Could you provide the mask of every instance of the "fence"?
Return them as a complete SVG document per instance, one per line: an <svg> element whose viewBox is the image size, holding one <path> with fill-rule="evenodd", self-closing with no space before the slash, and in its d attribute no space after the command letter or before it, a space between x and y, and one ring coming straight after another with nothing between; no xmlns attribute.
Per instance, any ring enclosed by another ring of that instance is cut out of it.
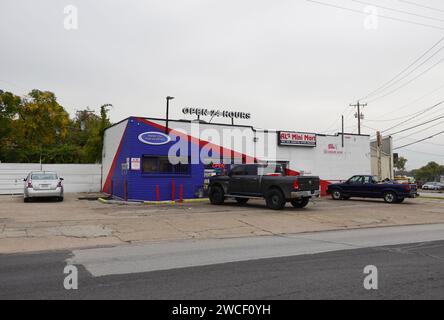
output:
<svg viewBox="0 0 444 320"><path fill-rule="evenodd" d="M30 171L37 171L41 170L50 171L54 171L58 173L60 177L64 178L63 184L65 192L99 192L101 189L101 164L49 164L29 163L0 163L0 194L18 194L23 193L23 188L24 184L23 179L27 176Z"/></svg>

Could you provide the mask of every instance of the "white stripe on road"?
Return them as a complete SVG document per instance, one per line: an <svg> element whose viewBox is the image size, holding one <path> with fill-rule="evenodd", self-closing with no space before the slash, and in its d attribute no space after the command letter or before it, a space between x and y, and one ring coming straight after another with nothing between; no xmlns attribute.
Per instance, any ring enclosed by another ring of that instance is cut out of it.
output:
<svg viewBox="0 0 444 320"><path fill-rule="evenodd" d="M197 240L167 241L162 242L120 246L109 248L101 248L77 250L73 251L73 257L67 260L68 264L82 265L94 276L136 273L215 264L260 259L329 252L334 251L421 242L444 240L444 224L433 224L431 225L418 225L334 231L276 236L264 236L244 238Z"/></svg>

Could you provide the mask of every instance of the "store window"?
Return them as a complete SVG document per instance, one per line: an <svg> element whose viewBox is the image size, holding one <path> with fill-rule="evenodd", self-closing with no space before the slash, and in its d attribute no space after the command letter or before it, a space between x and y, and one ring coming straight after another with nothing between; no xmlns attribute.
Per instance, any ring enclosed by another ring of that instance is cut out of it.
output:
<svg viewBox="0 0 444 320"><path fill-rule="evenodd" d="M168 156L142 156L142 173L157 174L189 174L190 171L189 160L188 158L177 158L172 161L176 164L172 164Z"/></svg>

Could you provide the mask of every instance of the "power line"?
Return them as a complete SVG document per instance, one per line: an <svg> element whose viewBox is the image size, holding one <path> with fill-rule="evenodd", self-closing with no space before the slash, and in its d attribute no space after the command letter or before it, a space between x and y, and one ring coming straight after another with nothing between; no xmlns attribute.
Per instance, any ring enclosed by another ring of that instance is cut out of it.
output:
<svg viewBox="0 0 444 320"><path fill-rule="evenodd" d="M417 115L426 113L428 111L433 108L429 107L428 108L421 110L399 117L395 118L387 119L376 120L366 119L367 122L388 122L397 120L404 119L408 117L414 116L415 120ZM409 122L413 118L403 121L403 123Z"/></svg>
<svg viewBox="0 0 444 320"><path fill-rule="evenodd" d="M413 100L413 101L393 110L385 113L379 116L380 117L384 117L384 116L395 112L415 103L432 94L444 88L444 84L430 92L427 93L417 99ZM409 115L407 116L401 118L404 118L409 116Z"/></svg>
<svg viewBox="0 0 444 320"><path fill-rule="evenodd" d="M422 142L426 140L432 139L433 138L444 133L444 131L440 131L442 132L439 132L435 134L430 136L416 141L405 145L403 145L399 147L394 148L393 150L401 149L402 148L415 144Z"/></svg>
<svg viewBox="0 0 444 320"><path fill-rule="evenodd" d="M402 122L398 123L395 125L389 128L382 131L381 132L383 133L395 128L398 126L402 125L411 120L416 118L416 113L415 115L406 120ZM423 113L427 112L439 106L444 103L444 99L436 104L421 111L419 112Z"/></svg>
<svg viewBox="0 0 444 320"><path fill-rule="evenodd" d="M443 118L444 118L444 115L443 115L439 117L425 122L408 128L398 131L394 133L389 134L391 135L393 135L397 134L413 129L429 123L439 120Z"/></svg>
<svg viewBox="0 0 444 320"><path fill-rule="evenodd" d="M438 123L424 129L417 131L406 136L404 136L397 138L398 141L404 139L410 139L408 138L416 134L421 133L437 126L444 123L444 121L440 121L442 122L438 122Z"/></svg>
<svg viewBox="0 0 444 320"><path fill-rule="evenodd" d="M406 3L411 5L420 7L440 12L444 12L444 10L442 9L437 8L428 6L411 1L403 0L398 0L398 1Z"/></svg>
<svg viewBox="0 0 444 320"><path fill-rule="evenodd" d="M405 149L405 151L413 152L418 153L429 155L436 156L440 156L444 157L444 154L438 154L425 152L408 149Z"/></svg>
<svg viewBox="0 0 444 320"><path fill-rule="evenodd" d="M329 126L328 126L326 130L320 133L327 133L329 132L336 131L336 129L331 130L336 124L336 123L342 119L338 118ZM341 113L341 115L345 115L344 114L348 109L349 111L344 117L344 119L348 119L349 116L352 110L349 110L349 106L347 106Z"/></svg>
<svg viewBox="0 0 444 320"><path fill-rule="evenodd" d="M437 26L423 23L416 22L408 20L398 18L379 14L378 17L406 23L422 26L441 30L444 30L444 27ZM365 15L368 15L368 13L358 10L341 6L327 3L319 1L313 0L306 0L307 2L311 2L316 4L335 8L349 11Z"/></svg>
<svg viewBox="0 0 444 320"><path fill-rule="evenodd" d="M383 91L389 87L404 79L415 71L427 62L437 54L444 48L444 46L442 47L436 52L408 73L399 79L398 78L402 75L428 54L430 52L435 48L443 41L444 41L444 37L443 37L430 48L410 64L394 77L387 82L382 85L362 98L360 99L366 99L371 96L375 95L378 92L382 90Z"/></svg>
<svg viewBox="0 0 444 320"><path fill-rule="evenodd" d="M407 11L401 10L383 6L376 4L364 1L358 0L351 0L351 1L359 3L366 5L372 6L386 10L392 11L408 15L419 17L423 18L437 21L444 22L444 19L437 18L414 13Z"/></svg>
<svg viewBox="0 0 444 320"><path fill-rule="evenodd" d="M417 79L425 74L432 69L437 66L444 61L444 58L434 64L429 68L425 70L415 77L411 79L402 85L387 93L378 97L374 98L369 101L369 103L372 102L379 100L399 90L403 88Z"/></svg>

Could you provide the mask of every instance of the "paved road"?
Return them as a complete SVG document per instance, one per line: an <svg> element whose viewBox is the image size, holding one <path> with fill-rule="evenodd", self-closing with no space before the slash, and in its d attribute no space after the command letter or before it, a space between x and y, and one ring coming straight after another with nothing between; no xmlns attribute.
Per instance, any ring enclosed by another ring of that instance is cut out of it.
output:
<svg viewBox="0 0 444 320"><path fill-rule="evenodd" d="M318 299L322 298L403 299L444 299L444 225L421 225L415 226L327 232L281 237L259 237L244 239L174 242L71 251L64 251L21 255L17 254L0 256L0 298L37 299L220 299ZM63 270L67 263L76 265L79 269L79 290L64 290L63 285ZM366 265L374 265L378 267L379 290L370 291L363 289L363 270Z"/></svg>

